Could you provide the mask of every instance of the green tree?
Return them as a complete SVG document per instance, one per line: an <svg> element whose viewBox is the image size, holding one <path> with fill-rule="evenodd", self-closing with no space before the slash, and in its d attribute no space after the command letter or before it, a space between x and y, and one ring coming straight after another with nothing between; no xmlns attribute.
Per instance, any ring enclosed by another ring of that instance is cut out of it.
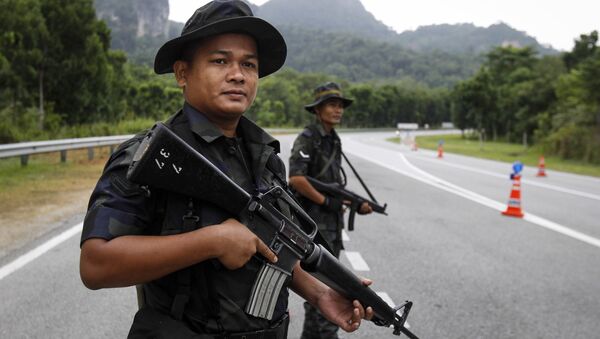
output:
<svg viewBox="0 0 600 339"><path fill-rule="evenodd" d="M47 47L50 39L49 32L44 19L39 0L5 0L0 3L0 49L3 53L4 67L0 75L5 103L12 108L15 115L12 120L18 119L17 115L23 112L19 107L26 107L36 105L36 100L39 107L38 128L42 128L45 116L44 101L45 66L47 62Z"/></svg>
<svg viewBox="0 0 600 339"><path fill-rule="evenodd" d="M43 0L42 5L42 13L49 31L51 44L47 46L47 51L48 60L46 68L48 83L48 99L54 103L55 110L65 117L68 123L81 123L94 121L110 113L112 109L110 88L112 78L118 76L109 61L110 33L104 22L96 20L92 0L76 0L72 1L56 0Z"/></svg>
<svg viewBox="0 0 600 339"><path fill-rule="evenodd" d="M564 53L563 60L568 70L570 70L574 68L581 62L590 57L594 55L597 49L598 35L598 31L592 31L589 35L581 34L579 39L575 41L575 45L571 52Z"/></svg>
<svg viewBox="0 0 600 339"><path fill-rule="evenodd" d="M460 83L453 89L453 98L455 101L453 113L452 111L453 121L456 126L462 129L473 128L480 132L480 134L485 133L488 119L488 114L495 109L495 92L492 88L491 77L489 73L486 69L481 69L473 78Z"/></svg>

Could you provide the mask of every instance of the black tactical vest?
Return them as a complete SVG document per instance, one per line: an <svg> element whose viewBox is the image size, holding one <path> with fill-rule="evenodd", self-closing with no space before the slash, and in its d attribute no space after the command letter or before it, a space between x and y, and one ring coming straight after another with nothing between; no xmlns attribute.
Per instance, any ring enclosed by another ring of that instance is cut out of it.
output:
<svg viewBox="0 0 600 339"><path fill-rule="evenodd" d="M243 267L236 270L229 270L223 267L218 260L213 259L193 266L143 285L146 305L171 314L175 317L184 319L193 330L202 333L216 333L249 331L267 328L287 312L288 280L280 294L272 321L249 316L244 311L255 278L262 263L254 257ZM151 193L157 201L157 206L161 227L155 230L161 235L168 235L188 232L209 225L218 224L233 216L213 204L169 192L150 189ZM266 167L257 181L259 191L265 191L276 183L287 189L284 165L274 151L269 154L261 154ZM194 148L213 162L215 152L197 139L190 129L187 121L180 112L167 121L167 125L179 136Z"/></svg>

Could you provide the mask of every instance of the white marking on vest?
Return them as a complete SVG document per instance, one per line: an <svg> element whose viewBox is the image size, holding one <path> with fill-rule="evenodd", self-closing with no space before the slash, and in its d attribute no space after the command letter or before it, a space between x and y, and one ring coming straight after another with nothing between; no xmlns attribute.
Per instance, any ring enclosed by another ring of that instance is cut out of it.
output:
<svg viewBox="0 0 600 339"><path fill-rule="evenodd" d="M306 159L311 157L309 156L311 155L306 154L301 150L300 149L299 153L301 157Z"/></svg>

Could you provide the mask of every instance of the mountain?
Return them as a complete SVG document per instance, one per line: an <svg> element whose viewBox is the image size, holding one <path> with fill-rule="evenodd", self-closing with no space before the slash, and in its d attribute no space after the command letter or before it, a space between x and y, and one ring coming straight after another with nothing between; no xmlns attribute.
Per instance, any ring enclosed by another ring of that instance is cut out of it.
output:
<svg viewBox="0 0 600 339"><path fill-rule="evenodd" d="M365 9L360 0L271 0L258 7L255 13L258 17L263 18L276 26L283 25L295 25L310 30L320 30L326 32L335 32L348 33L363 37L374 38L381 40L392 38L398 34L392 29L376 19L372 14Z"/></svg>
<svg viewBox="0 0 600 339"><path fill-rule="evenodd" d="M93 0L97 17L105 21L111 30L111 48L124 50L132 61L140 63L151 63L155 52L166 40L179 34L184 24L168 20L169 14L169 0Z"/></svg>
<svg viewBox="0 0 600 339"><path fill-rule="evenodd" d="M316 72L330 74L354 82L385 79L390 80L415 80L433 87L450 86L457 82L470 76L477 70L479 63L478 57L474 55L465 55L451 54L440 51L434 51L426 53L414 51L396 44L359 37L353 34L341 33L333 33L324 31L304 29L296 25L282 25L277 27L285 37L288 47L288 54L285 66L304 72Z"/></svg>
<svg viewBox="0 0 600 339"><path fill-rule="evenodd" d="M502 23L485 28L470 24L426 26L399 34L378 20L364 8L360 0L271 0L260 6L249 3L256 16L266 19L282 31L288 45L288 55L286 66L304 72L319 72L334 75L351 81L388 80L406 79L421 82L431 86L449 86L472 75L480 65L481 55L495 46L506 44L521 46L532 46L542 53L553 53L551 49L540 45L535 39ZM168 20L169 10L169 0L95 0L97 16L105 20L112 31L112 48L125 50L131 62L152 65L155 53L166 40L180 34L183 24Z"/></svg>
<svg viewBox="0 0 600 339"><path fill-rule="evenodd" d="M396 40L399 44L416 51L427 52L434 50L439 50L451 53L468 53L477 54L484 53L497 46L511 45L517 47L533 46L541 55L559 53L550 47L542 45L534 38L521 31L515 29L504 23L493 24L486 28L482 27L478 27L469 23L451 25L447 24L423 26L414 31L406 31L399 34Z"/></svg>
<svg viewBox="0 0 600 339"><path fill-rule="evenodd" d="M407 31L399 34L377 19L365 9L360 0L271 0L258 7L256 15L263 18L277 26L284 25L294 25L309 30L319 30L332 33L347 33L366 38L392 43L418 51L429 52L435 50L458 54L480 54L488 51L493 47L508 44L521 47L530 46L542 54L554 54L558 52L549 47L541 45L536 39L503 23L494 24L486 28L467 23L451 25L450 24L423 26L414 31Z"/></svg>

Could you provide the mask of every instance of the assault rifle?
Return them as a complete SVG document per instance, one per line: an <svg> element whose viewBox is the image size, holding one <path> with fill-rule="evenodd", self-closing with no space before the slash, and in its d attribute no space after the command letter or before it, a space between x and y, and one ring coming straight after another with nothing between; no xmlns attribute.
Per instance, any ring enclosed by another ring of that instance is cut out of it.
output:
<svg viewBox="0 0 600 339"><path fill-rule="evenodd" d="M177 193L196 198L217 206L234 215L263 241L278 257L277 263L273 264L258 256L263 264L257 275L245 312L251 315L267 319L272 318L277 298L286 279L290 276L295 265L300 261L303 269L350 300L358 300L365 308L371 306L374 312L373 322L380 326L393 326L395 335L406 334L410 339L418 338L403 326L413 303L409 301L393 309L371 289L363 284L361 279L343 265L321 245L314 242L318 229L316 224L281 186L275 186L266 192L253 195L247 193L200 153L195 150L163 124L158 122L146 135L135 154L127 175L128 179L139 184ZM277 208L281 204L287 205L294 216L293 220L287 217Z"/></svg>
<svg viewBox="0 0 600 339"><path fill-rule="evenodd" d="M343 186L337 183L325 183L311 177L305 176L308 181L317 191L343 200L350 201L349 209L350 209L348 224L348 231L354 231L354 221L356 212L359 210L363 203L367 202L374 212L375 212L387 215L386 211L387 204L381 205L375 201L370 200L344 188Z"/></svg>

